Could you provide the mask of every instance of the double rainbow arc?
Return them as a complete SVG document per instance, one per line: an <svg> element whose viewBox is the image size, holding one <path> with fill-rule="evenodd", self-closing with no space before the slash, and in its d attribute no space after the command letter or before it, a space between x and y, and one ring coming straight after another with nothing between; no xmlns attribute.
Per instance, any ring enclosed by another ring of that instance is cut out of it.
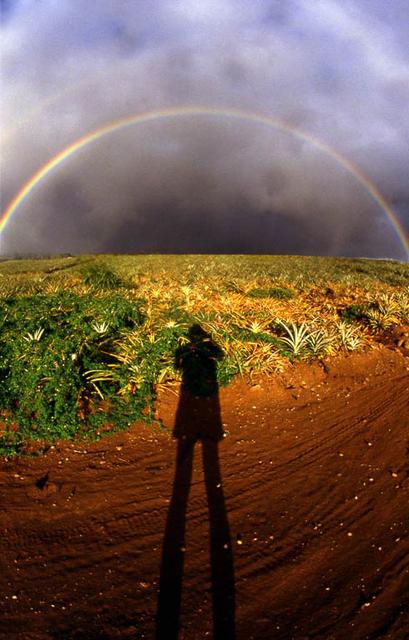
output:
<svg viewBox="0 0 409 640"><path fill-rule="evenodd" d="M374 184L351 162L328 145L310 134L299 129L279 119L269 116L235 108L224 109L199 106L185 106L144 112L110 122L101 127L90 132L81 137L55 155L34 174L23 186L11 201L0 218L0 235L16 211L30 195L59 165L86 146L102 138L107 135L128 127L146 123L156 120L189 116L214 116L240 119L268 126L278 130L285 131L306 142L335 160L363 187L373 200L384 212L390 221L409 259L409 239L396 214Z"/></svg>

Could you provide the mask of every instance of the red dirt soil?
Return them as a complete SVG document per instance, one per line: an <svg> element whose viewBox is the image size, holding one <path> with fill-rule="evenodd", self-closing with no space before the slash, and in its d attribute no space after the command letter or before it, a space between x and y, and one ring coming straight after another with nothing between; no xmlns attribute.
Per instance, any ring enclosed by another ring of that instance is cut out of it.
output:
<svg viewBox="0 0 409 640"><path fill-rule="evenodd" d="M304 639L341 640L407 639L409 626L409 359L398 350L380 349L331 361L326 365L299 365L284 374L260 379L255 385L240 379L219 393L225 436L219 445L219 459L203 469L205 444L196 442L191 481L188 476L184 498L172 496L177 442L171 436L178 399L170 390L160 396L157 409L166 429L135 425L127 432L109 436L95 444L61 442L42 456L1 462L0 471L0 603L0 637L10 640L96 639L101 640L152 638L265 640ZM167 602L158 605L159 586L173 577L184 587L168 588L169 602L181 608L166 632ZM225 578L217 568L217 535L225 536ZM180 564L167 557L186 528ZM172 526L180 529L172 542ZM174 485L183 486L183 476Z"/></svg>

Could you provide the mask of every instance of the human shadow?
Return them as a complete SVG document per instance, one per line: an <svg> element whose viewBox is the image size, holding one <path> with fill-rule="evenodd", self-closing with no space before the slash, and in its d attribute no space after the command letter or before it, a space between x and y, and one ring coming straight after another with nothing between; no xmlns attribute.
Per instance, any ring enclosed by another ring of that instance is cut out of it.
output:
<svg viewBox="0 0 409 640"><path fill-rule="evenodd" d="M233 556L219 460L218 443L223 437L217 379L217 361L223 357L223 351L199 325L195 324L188 331L188 343L176 350L175 364L182 372L182 382L173 435L177 440L176 464L172 495L169 507L163 543L160 573L160 583L156 624L156 640L177 640L179 631L185 551L186 515L192 476L195 443L201 442L204 477L209 511L210 554L213 622L213 636L215 640L233 640L235 636L235 593Z"/></svg>

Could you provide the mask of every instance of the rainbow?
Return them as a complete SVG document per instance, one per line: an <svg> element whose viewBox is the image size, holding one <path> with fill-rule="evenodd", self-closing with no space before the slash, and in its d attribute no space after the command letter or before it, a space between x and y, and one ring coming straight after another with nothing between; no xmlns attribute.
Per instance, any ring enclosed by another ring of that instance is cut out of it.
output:
<svg viewBox="0 0 409 640"><path fill-rule="evenodd" d="M328 145L310 134L299 129L282 120L269 116L235 108L222 109L218 108L197 106L187 106L148 111L112 121L99 128L87 133L59 152L38 170L22 187L8 205L0 219L0 236L13 215L19 207L51 172L70 157L89 144L121 129L162 119L190 116L211 116L235 118L265 125L292 134L297 138L307 142L317 149L336 160L366 191L374 201L384 212L390 221L409 259L409 239L397 216L376 187L355 165Z"/></svg>

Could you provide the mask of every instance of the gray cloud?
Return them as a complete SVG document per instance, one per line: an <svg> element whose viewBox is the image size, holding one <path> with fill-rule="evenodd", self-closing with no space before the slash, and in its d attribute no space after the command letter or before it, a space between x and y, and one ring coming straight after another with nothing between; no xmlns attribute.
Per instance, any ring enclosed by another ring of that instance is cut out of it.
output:
<svg viewBox="0 0 409 640"><path fill-rule="evenodd" d="M403 225L408 223L409 191L409 57L404 38L409 16L408 3L398 0L389 12L383 2L362 0L292 0L288 2L224 0L99 1L85 6L81 1L17 0L8 3L3 24L3 207L35 171L51 157L85 133L110 121L138 112L181 105L201 105L240 108L280 118L326 142L358 166L393 205ZM1 253L69 251L216 251L283 252L405 257L403 248L387 216L355 179L331 157L288 133L258 123L213 116L189 116L138 125L105 137L65 161L25 200L5 229Z"/></svg>

